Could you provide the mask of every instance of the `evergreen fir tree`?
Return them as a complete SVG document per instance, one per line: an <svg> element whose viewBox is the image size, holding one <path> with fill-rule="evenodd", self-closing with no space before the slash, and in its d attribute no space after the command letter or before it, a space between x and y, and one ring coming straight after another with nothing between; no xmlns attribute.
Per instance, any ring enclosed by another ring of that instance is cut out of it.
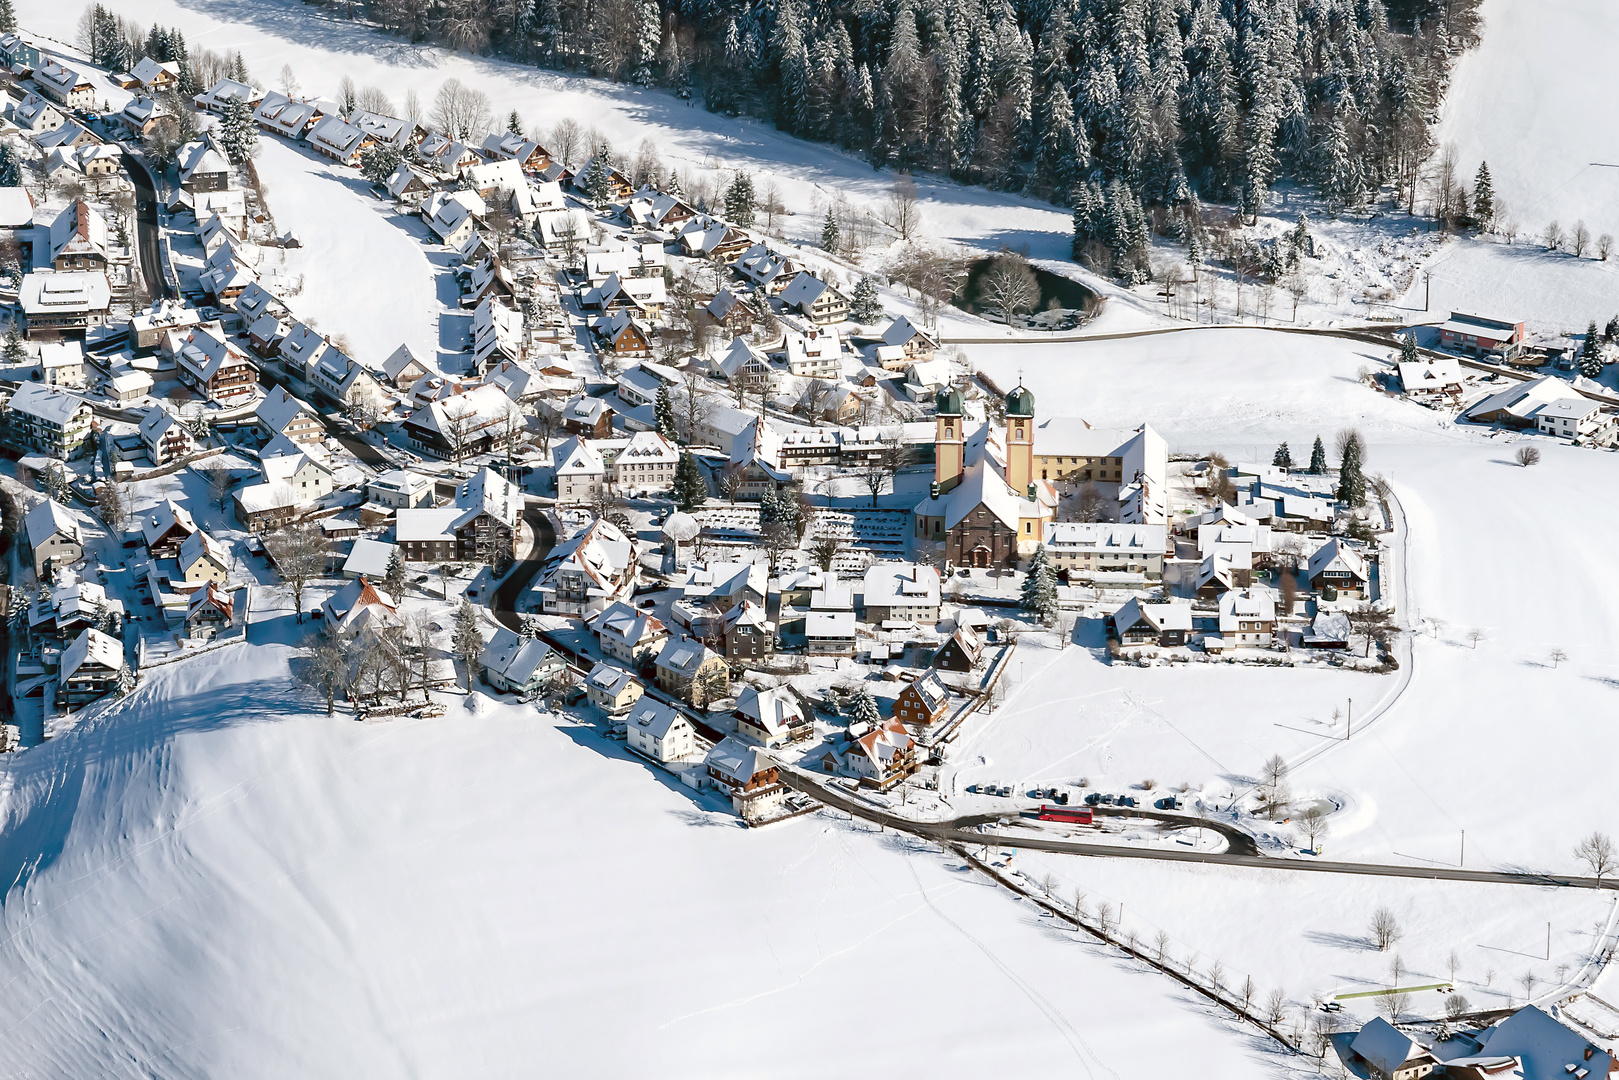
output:
<svg viewBox="0 0 1619 1080"><path fill-rule="evenodd" d="M27 357L26 347L15 321L9 323L5 334L3 355L6 362L14 365L24 362Z"/></svg>
<svg viewBox="0 0 1619 1080"><path fill-rule="evenodd" d="M507 131L520 137L524 137L524 133L519 112L514 108L509 114L507 121Z"/></svg>
<svg viewBox="0 0 1619 1080"><path fill-rule="evenodd" d="M1402 336L1401 341L1399 363L1413 363L1419 361L1419 356L1414 332Z"/></svg>
<svg viewBox="0 0 1619 1080"><path fill-rule="evenodd" d="M453 643L456 655L464 661L467 671L467 690L471 689L474 665L483 648L483 641L478 622L477 613L469 598L463 597L455 615L453 635Z"/></svg>
<svg viewBox="0 0 1619 1080"><path fill-rule="evenodd" d="M1596 324L1593 319L1588 325L1581 347L1578 362L1579 375L1592 379L1599 378L1602 372L1603 363L1600 348L1600 340Z"/></svg>
<svg viewBox="0 0 1619 1080"><path fill-rule="evenodd" d="M1057 583L1055 571L1050 564L1047 554L1042 543L1031 556L1027 566L1020 599L1020 607L1038 616L1042 622L1049 622L1057 611Z"/></svg>
<svg viewBox="0 0 1619 1080"><path fill-rule="evenodd" d="M1494 220L1494 201L1493 186L1487 162L1481 162L1475 178L1473 193L1473 215L1480 225L1488 228Z"/></svg>
<svg viewBox="0 0 1619 1080"><path fill-rule="evenodd" d="M655 82L655 65L662 34L662 16L657 0L642 0L637 9L637 30L634 48L635 59L632 77L638 85L649 86Z"/></svg>
<svg viewBox="0 0 1619 1080"><path fill-rule="evenodd" d="M1362 449L1359 437L1352 437L1346 441L1340 465L1336 496L1339 501L1350 507L1357 507L1365 504L1366 481L1362 471Z"/></svg>
<svg viewBox="0 0 1619 1080"><path fill-rule="evenodd" d="M226 155L233 164L240 164L248 160L256 149L258 141L258 128L245 101L233 100L226 105L220 127L220 144Z"/></svg>
<svg viewBox="0 0 1619 1080"><path fill-rule="evenodd" d="M877 321L884 314L875 279L870 275L863 275L852 290L849 318L858 323L867 324Z"/></svg>
<svg viewBox="0 0 1619 1080"><path fill-rule="evenodd" d="M854 722L876 725L881 720L879 707L873 695L867 690L863 688L854 696L851 706L851 715Z"/></svg>
<svg viewBox="0 0 1619 1080"><path fill-rule="evenodd" d="M363 176L374 185L383 185L398 168L402 160L402 155L399 148L389 143L377 143L362 153L361 160L361 171Z"/></svg>
<svg viewBox="0 0 1619 1080"><path fill-rule="evenodd" d="M242 51L238 50L233 54L231 66L231 79L246 85L251 85L251 81Z"/></svg>
<svg viewBox="0 0 1619 1080"><path fill-rule="evenodd" d="M738 171L724 195L725 216L728 221L739 228L752 228L755 222L755 197L752 179L750 174Z"/></svg>
<svg viewBox="0 0 1619 1080"><path fill-rule="evenodd" d="M384 583L386 590L397 604L402 598L406 583L406 567L397 547L390 553L390 559L385 572Z"/></svg>
<svg viewBox="0 0 1619 1080"><path fill-rule="evenodd" d="M117 691L120 697L127 696L136 686L136 677L126 663L120 665L117 675Z"/></svg>
<svg viewBox="0 0 1619 1080"><path fill-rule="evenodd" d="M190 101L203 90L191 66L188 56L182 53L176 60L178 68L176 79L176 87L179 98L183 102Z"/></svg>
<svg viewBox="0 0 1619 1080"><path fill-rule="evenodd" d="M1283 441L1277 449L1273 457L1273 466L1287 470L1292 470L1293 463L1287 442Z"/></svg>
<svg viewBox="0 0 1619 1080"><path fill-rule="evenodd" d="M682 455L677 467L672 489L672 495L678 509L689 513L702 507L708 498L707 486L695 458L688 452Z"/></svg>
<svg viewBox="0 0 1619 1080"><path fill-rule="evenodd" d="M9 143L0 143L0 186L9 187L16 187L21 186L21 173L19 163L14 150Z"/></svg>
<svg viewBox="0 0 1619 1080"><path fill-rule="evenodd" d="M671 443L678 443L677 428L673 401L666 384L660 383L654 406L654 416L659 434Z"/></svg>
<svg viewBox="0 0 1619 1080"><path fill-rule="evenodd" d="M0 32L15 32L17 25L13 0L0 0Z"/></svg>
<svg viewBox="0 0 1619 1080"><path fill-rule="evenodd" d="M820 246L825 250L835 252L839 251L839 227L833 209L829 206L826 212L821 233Z"/></svg>
<svg viewBox="0 0 1619 1080"><path fill-rule="evenodd" d="M1313 444L1308 473L1312 475L1324 475L1327 470L1327 461L1323 443L1318 435Z"/></svg>
<svg viewBox="0 0 1619 1080"><path fill-rule="evenodd" d="M1604 329L1603 336L1603 340L1607 342L1614 342L1616 338L1619 338L1619 315L1614 315L1607 323Z"/></svg>

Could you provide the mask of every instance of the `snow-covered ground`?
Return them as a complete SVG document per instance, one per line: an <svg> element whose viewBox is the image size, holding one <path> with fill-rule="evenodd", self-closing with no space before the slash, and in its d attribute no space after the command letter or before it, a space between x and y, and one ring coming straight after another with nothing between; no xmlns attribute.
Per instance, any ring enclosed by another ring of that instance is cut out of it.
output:
<svg viewBox="0 0 1619 1080"><path fill-rule="evenodd" d="M819 816L753 832L588 729L513 705L468 712L456 698L445 718L364 725L326 717L291 683L284 646L235 647L150 673L137 693L63 739L6 763L2 862L10 882L0 945L13 999L25 1003L0 1046L6 1070L38 1076L528 1076L539 1059L551 1070L595 1076L899 1075L927 1060L929 1071L962 1076L994 1069L1128 1076L1147 1047L1201 1060L1205 1075L1238 1078L1287 1068L1252 1031L1240 1031L1169 982L1060 932L959 864L906 840ZM291 629L270 620L255 635Z"/></svg>
<svg viewBox="0 0 1619 1080"><path fill-rule="evenodd" d="M269 135L263 135L256 164L280 233L295 232L304 247L286 250L285 274L302 277L302 291L286 299L296 317L312 323L324 333L346 339L356 360L378 366L403 342L419 357L434 358L440 348L438 314L446 298L453 309L458 291L447 270L449 253L428 246L429 231L419 217L395 214L390 203L378 200L355 170L344 168Z"/></svg>
<svg viewBox="0 0 1619 1080"><path fill-rule="evenodd" d="M1619 236L1619 167L1619 118L1612 109L1596 104L1610 99L1609 68L1619 37L1619 9L1605 0L1566 0L1551 4L1511 0L1483 0L1480 10L1485 23L1481 46L1459 58L1436 137L1456 146L1462 178L1470 185L1480 160L1489 162L1495 189L1526 234L1535 234L1554 219L1567 229L1582 218L1595 236L1605 231Z"/></svg>
<svg viewBox="0 0 1619 1080"><path fill-rule="evenodd" d="M1401 302L1408 318L1414 321L1443 319L1452 309L1526 321L1532 330L1544 333L1582 334L1593 319L1601 329L1619 310L1619 258L1601 262L1592 252L1578 259L1569 251L1548 251L1538 239L1520 237L1511 245L1496 236L1454 238L1423 267L1431 277L1431 296L1425 296L1425 282L1419 273Z"/></svg>

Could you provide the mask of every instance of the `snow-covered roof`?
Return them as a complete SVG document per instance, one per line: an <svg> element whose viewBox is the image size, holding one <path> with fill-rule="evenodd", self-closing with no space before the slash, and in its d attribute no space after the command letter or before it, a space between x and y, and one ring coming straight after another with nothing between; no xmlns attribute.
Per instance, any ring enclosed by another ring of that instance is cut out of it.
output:
<svg viewBox="0 0 1619 1080"><path fill-rule="evenodd" d="M42 383L29 381L21 384L10 399L10 408L24 414L47 422L58 427L64 427L78 414L88 410L88 406L81 398Z"/></svg>
<svg viewBox="0 0 1619 1080"><path fill-rule="evenodd" d="M1046 524L1044 542L1047 547L1059 550L1071 549L1127 552L1141 555L1164 554L1167 550L1167 532L1162 526L1125 525L1110 523L1091 523L1062 522Z"/></svg>
<svg viewBox="0 0 1619 1080"><path fill-rule="evenodd" d="M19 301L25 313L32 316L87 313L106 310L110 303L111 291L106 272L97 271L62 271L26 274L19 290Z"/></svg>
<svg viewBox="0 0 1619 1080"><path fill-rule="evenodd" d="M906 562L877 562L868 567L864 575L864 602L867 607L937 607L940 602L940 580L938 572L932 567Z"/></svg>
<svg viewBox="0 0 1619 1080"><path fill-rule="evenodd" d="M1310 558L1308 564L1308 576L1312 579L1322 572L1329 570L1340 570L1350 572L1355 578L1363 581L1367 580L1367 570L1364 560L1359 552L1337 537L1333 537L1324 543Z"/></svg>
<svg viewBox="0 0 1619 1080"><path fill-rule="evenodd" d="M733 736L728 736L713 747L705 757L705 764L726 778L745 784L761 773L775 767L774 760L760 748L748 745Z"/></svg>
<svg viewBox="0 0 1619 1080"><path fill-rule="evenodd" d="M1412 1039L1381 1018L1375 1018L1362 1028L1350 1044L1352 1051L1373 1065L1385 1076L1392 1076L1408 1060L1416 1046Z"/></svg>
<svg viewBox="0 0 1619 1080"><path fill-rule="evenodd" d="M386 576L397 545L369 538L361 537L355 539L343 566L343 572L346 577L361 576L380 579Z"/></svg>
<svg viewBox="0 0 1619 1080"><path fill-rule="evenodd" d="M116 671L124 667L124 654L122 646L116 639L92 627L86 627L62 654L59 671L59 681L66 682L87 664L95 664Z"/></svg>
<svg viewBox="0 0 1619 1080"><path fill-rule="evenodd" d="M747 719L770 735L782 733L795 724L802 724L804 717L798 702L786 688L778 688L762 690L749 686L739 694L736 701L735 714Z"/></svg>
<svg viewBox="0 0 1619 1080"><path fill-rule="evenodd" d="M551 646L537 638L524 638L508 628L500 628L480 654L480 662L484 667L501 675L513 684L527 685L536 673L544 669L562 666L565 662Z"/></svg>
<svg viewBox="0 0 1619 1080"><path fill-rule="evenodd" d="M1570 386L1567 382L1552 375L1523 383L1517 383L1489 396L1467 409L1463 415L1470 419L1497 413L1503 413L1525 421L1531 419L1537 409L1567 395Z"/></svg>
<svg viewBox="0 0 1619 1080"><path fill-rule="evenodd" d="M632 708L626 718L626 727L661 740L667 738L670 732L684 724L688 726L690 722L678 711L669 705L643 696ZM623 672L626 682L629 673Z"/></svg>
<svg viewBox="0 0 1619 1080"><path fill-rule="evenodd" d="M855 636L856 621L855 614L851 611L812 611L805 615L805 634L808 639L836 639L851 638Z"/></svg>
<svg viewBox="0 0 1619 1080"><path fill-rule="evenodd" d="M574 436L552 448L555 472L558 477L569 476L599 476L605 473L606 467L601 457L591 445L581 438Z"/></svg>
<svg viewBox="0 0 1619 1080"><path fill-rule="evenodd" d="M686 678L694 677L704 662L719 655L698 640L688 637L671 637L664 645L655 661L657 666L674 672Z"/></svg>
<svg viewBox="0 0 1619 1080"><path fill-rule="evenodd" d="M183 542L180 549L178 560L182 573L200 561L207 560L222 569L228 569L228 556L224 548L205 532L200 529L191 533Z"/></svg>
<svg viewBox="0 0 1619 1080"><path fill-rule="evenodd" d="M621 667L598 661L586 676L587 684L613 697L621 693L635 681L632 673Z"/></svg>
<svg viewBox="0 0 1619 1080"><path fill-rule="evenodd" d="M0 187L0 228L25 228L33 223L33 198L24 186Z"/></svg>
<svg viewBox="0 0 1619 1080"><path fill-rule="evenodd" d="M649 612L640 611L621 601L615 601L600 612L588 625L600 637L611 638L624 646L634 648L647 639L656 639L666 635L667 631L662 622Z"/></svg>
<svg viewBox="0 0 1619 1080"><path fill-rule="evenodd" d="M51 498L33 506L25 515L24 527L31 547L37 548L55 536L62 535L77 541L79 537L78 527L66 510Z"/></svg>

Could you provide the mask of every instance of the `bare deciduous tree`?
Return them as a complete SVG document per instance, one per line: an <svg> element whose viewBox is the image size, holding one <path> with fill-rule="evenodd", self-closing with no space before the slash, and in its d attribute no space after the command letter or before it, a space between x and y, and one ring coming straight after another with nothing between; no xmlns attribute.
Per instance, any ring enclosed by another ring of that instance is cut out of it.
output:
<svg viewBox="0 0 1619 1080"><path fill-rule="evenodd" d="M1598 256L1601 261L1607 261L1613 250L1614 243L1614 239L1612 235L1607 233L1603 233L1596 239L1596 249Z"/></svg>
<svg viewBox="0 0 1619 1080"><path fill-rule="evenodd" d="M564 165L572 163L576 152L582 147L583 129L580 123L574 117L566 117L553 124L548 133L548 149L554 157Z"/></svg>
<svg viewBox="0 0 1619 1080"><path fill-rule="evenodd" d="M1401 932L1394 914L1388 907L1380 907L1374 912L1370 925L1372 940L1378 951L1387 951L1401 938Z"/></svg>
<svg viewBox="0 0 1619 1080"><path fill-rule="evenodd" d="M346 684L349 656L345 644L327 628L309 636L305 643L308 652L304 678L305 683L322 694L328 717L335 713L335 697Z"/></svg>
<svg viewBox="0 0 1619 1080"><path fill-rule="evenodd" d="M1305 831L1312 851L1318 850L1317 840L1327 832L1328 826L1326 815L1318 804L1308 807L1300 816L1300 824Z"/></svg>
<svg viewBox="0 0 1619 1080"><path fill-rule="evenodd" d="M980 280L977 291L980 303L999 310L1008 324L1015 313L1031 309L1038 301L1040 293L1038 281L1026 259L1014 252L1003 252L995 257Z"/></svg>
<svg viewBox="0 0 1619 1080"><path fill-rule="evenodd" d="M1554 220L1547 225L1543 231L1542 238L1547 250L1558 250L1564 242L1564 233L1559 223Z"/></svg>
<svg viewBox="0 0 1619 1080"><path fill-rule="evenodd" d="M429 116L431 125L447 137L463 142L485 135L493 122L489 98L485 93L467 86L454 76L442 83L436 94Z"/></svg>
<svg viewBox="0 0 1619 1080"><path fill-rule="evenodd" d="M1464 635L1470 644L1470 648L1476 649L1477 642L1482 639L1484 635L1483 631L1476 629L1471 629Z"/></svg>
<svg viewBox="0 0 1619 1080"><path fill-rule="evenodd" d="M1518 464L1523 467L1529 467L1538 463L1541 458L1541 452L1537 447L1529 446L1522 446L1516 451L1515 458Z"/></svg>
<svg viewBox="0 0 1619 1080"><path fill-rule="evenodd" d="M282 579L284 589L293 598L297 622L303 622L303 595L309 583L325 571L329 550L329 545L319 527L311 522L297 522L265 536L263 543Z"/></svg>
<svg viewBox="0 0 1619 1080"><path fill-rule="evenodd" d="M1560 663L1568 659L1568 654L1562 648L1553 648L1548 654L1548 658L1556 670Z"/></svg>
<svg viewBox="0 0 1619 1080"><path fill-rule="evenodd" d="M1592 875L1600 881L1615 868L1616 854L1614 845L1610 838L1598 831L1594 831L1575 846L1574 851L1577 858L1586 864Z"/></svg>
<svg viewBox="0 0 1619 1080"><path fill-rule="evenodd" d="M1582 257L1591 244L1591 235L1583 220L1578 220L1575 225L1569 239L1571 249L1576 258Z"/></svg>
<svg viewBox="0 0 1619 1080"><path fill-rule="evenodd" d="M909 172L901 171L895 179L885 206L885 222L899 234L900 239L908 241L919 226L918 193L914 180Z"/></svg>
<svg viewBox="0 0 1619 1080"><path fill-rule="evenodd" d="M1267 997L1265 1005L1265 1014L1267 1020L1273 1028L1279 1026L1286 1016L1286 994L1280 989L1274 989Z"/></svg>
<svg viewBox="0 0 1619 1080"><path fill-rule="evenodd" d="M1379 631L1388 625L1390 617L1388 612L1379 609L1369 602L1365 602L1345 613L1355 633L1362 635L1366 641L1364 655L1369 657L1371 643L1376 637Z"/></svg>

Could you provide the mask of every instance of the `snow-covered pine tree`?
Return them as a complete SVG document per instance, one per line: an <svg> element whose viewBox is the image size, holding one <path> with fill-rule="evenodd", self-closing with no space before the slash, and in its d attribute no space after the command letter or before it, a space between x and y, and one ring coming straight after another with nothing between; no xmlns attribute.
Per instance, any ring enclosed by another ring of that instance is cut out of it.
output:
<svg viewBox="0 0 1619 1080"><path fill-rule="evenodd" d="M1336 499L1350 507L1358 507L1365 503L1366 482L1362 469L1362 450L1359 436L1346 439L1340 465Z"/></svg>
<svg viewBox="0 0 1619 1080"><path fill-rule="evenodd" d="M126 663L121 664L116 676L117 684L117 691L120 697L127 696L135 688L137 681L134 674Z"/></svg>
<svg viewBox="0 0 1619 1080"><path fill-rule="evenodd" d="M1273 457L1272 466L1286 470L1292 470L1293 463L1287 442L1283 441L1278 447Z"/></svg>
<svg viewBox="0 0 1619 1080"><path fill-rule="evenodd" d="M1049 622L1057 611L1057 579L1042 543L1030 557L1021 591L1020 607L1040 618L1042 622Z"/></svg>
<svg viewBox="0 0 1619 1080"><path fill-rule="evenodd" d="M1493 185L1487 163L1482 160L1475 178L1473 193L1473 216L1480 226L1488 229L1494 222L1494 200Z"/></svg>
<svg viewBox="0 0 1619 1080"><path fill-rule="evenodd" d="M884 314L878 291L876 280L870 275L863 275L852 290L849 316L856 323L868 324L878 321Z"/></svg>
<svg viewBox="0 0 1619 1080"><path fill-rule="evenodd" d="M521 137L525 136L519 112L515 108L511 110L507 119L507 132Z"/></svg>
<svg viewBox="0 0 1619 1080"><path fill-rule="evenodd" d="M662 14L657 0L642 0L637 8L637 32L635 38L635 55L633 79L638 85L649 86L656 81L655 66L662 37Z"/></svg>
<svg viewBox="0 0 1619 1080"><path fill-rule="evenodd" d="M751 174L743 171L738 171L724 194L725 218L732 224L743 229L752 228L755 222L755 196Z"/></svg>
<svg viewBox="0 0 1619 1080"><path fill-rule="evenodd" d="M15 32L17 24L13 0L0 0L0 32Z"/></svg>
<svg viewBox="0 0 1619 1080"><path fill-rule="evenodd" d="M1615 341L1619 336L1619 315L1614 315L1607 323L1604 329L1603 336L1603 340L1610 343Z"/></svg>
<svg viewBox="0 0 1619 1080"><path fill-rule="evenodd" d="M21 186L21 176L20 167L15 152L9 143L0 143L0 186L9 187L16 187Z"/></svg>
<svg viewBox="0 0 1619 1080"><path fill-rule="evenodd" d="M456 655L465 662L467 674L467 689L471 691L474 667L484 644L478 623L477 613L470 600L463 596L454 618L453 643Z"/></svg>
<svg viewBox="0 0 1619 1080"><path fill-rule="evenodd" d="M1579 375L1593 379L1599 378L1602 372L1603 364L1600 347L1600 339L1595 321L1593 319L1588 325L1580 350L1578 362Z"/></svg>
<svg viewBox="0 0 1619 1080"><path fill-rule="evenodd" d="M689 513L702 507L708 498L706 483L694 457L687 451L681 457L678 463L672 489L672 496L678 508L683 511Z"/></svg>
<svg viewBox="0 0 1619 1080"><path fill-rule="evenodd" d="M679 442L673 401L666 384L660 383L654 406L654 416L658 433L672 444Z"/></svg>
<svg viewBox="0 0 1619 1080"><path fill-rule="evenodd" d="M256 150L258 142L258 130L246 102L233 100L226 105L220 127L220 144L226 155L233 164L240 164L248 160Z"/></svg>
<svg viewBox="0 0 1619 1080"><path fill-rule="evenodd" d="M864 723L874 725L880 722L880 711L874 696L867 690L863 688L854 696L851 705L851 715L854 722Z"/></svg>
<svg viewBox="0 0 1619 1080"><path fill-rule="evenodd" d="M389 143L382 142L375 144L363 152L361 158L361 171L363 176L374 185L383 185L398 168L403 157L399 148Z"/></svg>
<svg viewBox="0 0 1619 1080"><path fill-rule="evenodd" d="M4 339L3 357L8 364L18 364L25 361L28 354L21 334L14 319L8 323Z"/></svg>
<svg viewBox="0 0 1619 1080"><path fill-rule="evenodd" d="M1327 461L1324 446L1319 435L1314 440L1308 472L1313 475L1324 475L1327 470Z"/></svg>
<svg viewBox="0 0 1619 1080"><path fill-rule="evenodd" d="M823 223L820 240L820 246L825 250L836 253L839 249L840 232L838 222L832 207L828 206Z"/></svg>

